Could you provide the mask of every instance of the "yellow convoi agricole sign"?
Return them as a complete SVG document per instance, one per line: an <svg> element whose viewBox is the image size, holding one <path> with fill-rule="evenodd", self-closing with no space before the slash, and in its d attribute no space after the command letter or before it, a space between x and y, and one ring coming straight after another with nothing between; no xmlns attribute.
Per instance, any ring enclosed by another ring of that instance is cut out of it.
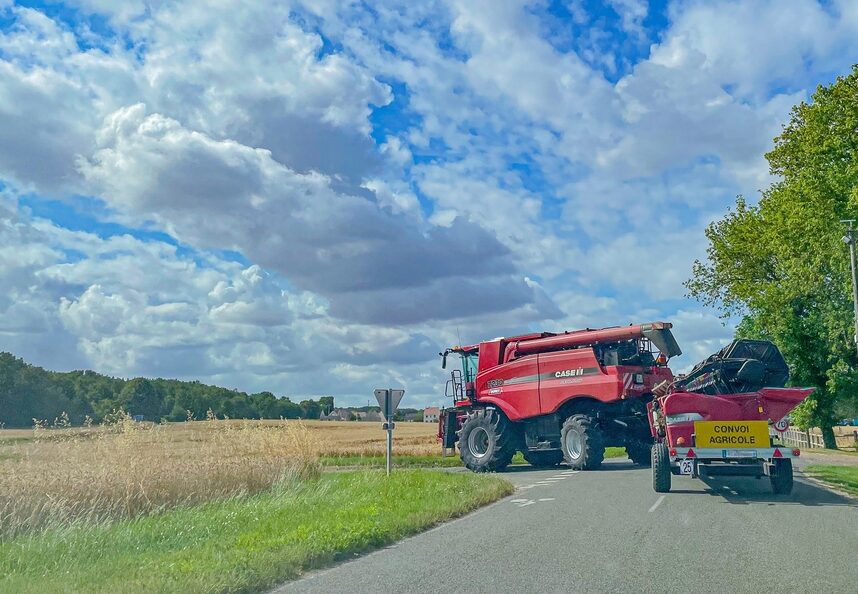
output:
<svg viewBox="0 0 858 594"><path fill-rule="evenodd" d="M767 421L698 421L694 423L696 437L695 442L697 448L768 448L770 444L769 430Z"/></svg>

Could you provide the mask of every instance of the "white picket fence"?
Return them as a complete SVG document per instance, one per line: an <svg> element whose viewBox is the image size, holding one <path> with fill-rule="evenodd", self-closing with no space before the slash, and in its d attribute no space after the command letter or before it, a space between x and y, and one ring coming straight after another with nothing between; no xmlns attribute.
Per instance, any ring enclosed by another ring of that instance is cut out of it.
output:
<svg viewBox="0 0 858 594"><path fill-rule="evenodd" d="M806 449L823 448L824 446L821 430L816 428L806 431L800 430L792 427L780 435L782 441L787 445ZM854 427L835 427L835 435L838 447L843 448L858 448L858 428Z"/></svg>

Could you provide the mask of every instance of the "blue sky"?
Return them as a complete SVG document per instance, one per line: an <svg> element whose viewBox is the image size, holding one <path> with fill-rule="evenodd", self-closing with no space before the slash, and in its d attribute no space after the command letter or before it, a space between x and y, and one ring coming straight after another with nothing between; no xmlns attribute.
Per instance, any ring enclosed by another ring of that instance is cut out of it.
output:
<svg viewBox="0 0 858 594"><path fill-rule="evenodd" d="M772 182L763 156L794 105L850 68L858 49L858 8L848 1L590 1L284 2L262 7L224 0L213 10L207 3L85 0L21 4L0 0L0 284L0 348L52 369L90 368L112 374L178 377L300 397L333 394L343 403L362 403L375 385L402 385L413 405L440 403L444 380L435 353L448 344L532 330L560 330L661 319L672 320L686 353L675 366L688 366L729 340L733 327L683 294L693 261L706 255L703 229L742 194L752 201Z"/></svg>

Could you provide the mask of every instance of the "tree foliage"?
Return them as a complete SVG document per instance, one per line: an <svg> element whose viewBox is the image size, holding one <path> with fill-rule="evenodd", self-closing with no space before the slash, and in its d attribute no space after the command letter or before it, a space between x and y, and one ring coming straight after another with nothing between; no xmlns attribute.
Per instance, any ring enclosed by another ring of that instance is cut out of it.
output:
<svg viewBox="0 0 858 594"><path fill-rule="evenodd" d="M858 217L858 66L829 86L819 86L809 104L803 102L792 109L790 120L766 157L777 181L764 191L758 204L752 207L740 196L724 218L710 224L705 233L709 243L706 262L696 262L687 286L692 296L721 309L723 314L743 316L737 332L740 336L767 338L778 344L791 367L793 385L815 386L818 390L795 415L805 423L822 427L827 447L833 447L834 439L831 427L840 408L853 407L858 382L848 249L842 240L844 228L838 221Z"/></svg>
<svg viewBox="0 0 858 594"><path fill-rule="evenodd" d="M98 423L112 411L122 409L133 415L141 415L148 420L182 421L187 419L189 410L194 418L204 419L210 409L217 417L244 418L318 418L322 405L314 400L305 400L298 404L285 397L279 399L269 391L253 394L200 383L166 379L152 379L138 378L127 380L109 377L88 370L64 373L52 372L29 364L9 353L3 352L0 356L0 420L8 427L31 427L34 419L43 419L49 422L67 412L72 424L81 424L87 415ZM323 405L333 407L333 397L323 397Z"/></svg>

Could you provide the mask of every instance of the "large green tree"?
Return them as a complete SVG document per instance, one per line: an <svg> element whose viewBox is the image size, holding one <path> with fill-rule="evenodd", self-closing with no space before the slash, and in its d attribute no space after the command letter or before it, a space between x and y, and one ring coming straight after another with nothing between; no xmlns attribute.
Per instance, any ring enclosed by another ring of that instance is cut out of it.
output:
<svg viewBox="0 0 858 594"><path fill-rule="evenodd" d="M858 385L848 249L842 240L845 228L838 221L858 217L858 66L829 86L819 86L809 103L802 103L793 108L790 120L766 157L777 181L764 191L757 206L748 205L741 196L724 218L711 224L705 232L709 242L707 261L695 263L692 279L687 284L691 295L720 309L724 315L742 315L738 335L771 339L780 347L791 366L793 384L814 386L818 389L796 413L802 424L822 427L826 447L834 447L833 425L839 408L854 402Z"/></svg>

